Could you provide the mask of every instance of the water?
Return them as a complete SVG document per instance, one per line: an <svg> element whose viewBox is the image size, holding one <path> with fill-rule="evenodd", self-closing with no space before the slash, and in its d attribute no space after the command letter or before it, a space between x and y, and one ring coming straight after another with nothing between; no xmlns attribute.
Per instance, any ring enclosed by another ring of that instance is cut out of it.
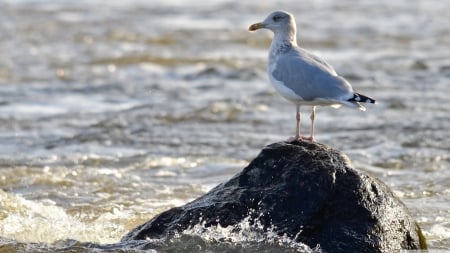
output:
<svg viewBox="0 0 450 253"><path fill-rule="evenodd" d="M284 238L261 238L250 229L246 230L250 235L234 235L226 227L206 231L200 227L167 241L144 242L128 245L118 243L121 237L131 229L161 212L194 199L241 170L265 145L285 139L295 132L295 107L282 99L269 84L265 70L267 49L271 39L270 32L247 32L248 25L263 19L271 10L284 9L296 14L301 45L325 58L361 92L377 99L379 105L369 106L366 113L350 109L319 108L316 115L316 136L318 141L340 149L350 156L355 166L376 176L389 185L408 207L423 229L431 248L437 251L450 250L450 111L448 93L450 86L450 35L448 31L448 15L450 7L444 0L412 1L289 1L265 3L258 1L138 1L44 1L10 0L0 3L0 208L0 250L7 252L39 251L86 252L93 247L100 251L124 251L137 252L141 249L219 251L234 250L238 252L283 250L288 252L302 247ZM308 131L309 108L304 107L304 130Z"/></svg>

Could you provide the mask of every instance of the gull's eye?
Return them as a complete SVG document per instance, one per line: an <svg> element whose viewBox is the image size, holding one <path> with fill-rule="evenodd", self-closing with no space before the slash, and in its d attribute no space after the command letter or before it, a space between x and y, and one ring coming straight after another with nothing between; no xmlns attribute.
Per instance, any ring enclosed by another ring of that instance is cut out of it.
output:
<svg viewBox="0 0 450 253"><path fill-rule="evenodd" d="M272 19L274 19L272 20L276 22L280 20L282 17L278 15L275 15L275 17L274 15Z"/></svg>

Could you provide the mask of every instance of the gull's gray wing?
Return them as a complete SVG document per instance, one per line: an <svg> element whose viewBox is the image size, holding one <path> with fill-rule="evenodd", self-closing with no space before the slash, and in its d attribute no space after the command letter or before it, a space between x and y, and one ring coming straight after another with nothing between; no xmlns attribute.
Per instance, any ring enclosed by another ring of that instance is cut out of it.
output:
<svg viewBox="0 0 450 253"><path fill-rule="evenodd" d="M316 99L345 100L353 97L353 90L350 84L343 78L337 75L333 67L318 57L300 48L292 48L291 50L278 56L274 69L271 74L276 80L280 81L299 96L308 101Z"/></svg>

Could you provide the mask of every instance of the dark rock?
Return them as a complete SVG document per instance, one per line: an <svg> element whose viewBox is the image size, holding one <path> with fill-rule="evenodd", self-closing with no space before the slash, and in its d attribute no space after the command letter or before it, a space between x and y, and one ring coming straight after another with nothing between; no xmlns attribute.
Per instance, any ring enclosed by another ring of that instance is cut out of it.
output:
<svg viewBox="0 0 450 253"><path fill-rule="evenodd" d="M200 223L207 227L219 224L223 227L241 222L246 217L250 217L250 222L259 222L266 229L270 229L281 235L286 235L313 248L319 244L321 249L327 252L397 252L403 249L426 249L425 240L417 224L413 221L406 208L385 184L374 178L352 168L348 157L341 152L321 144L305 142L277 143L268 146L240 173L227 182L219 185L206 194L187 204L164 212L134 229L124 237L121 241L139 240L149 238L163 238L182 231Z"/></svg>

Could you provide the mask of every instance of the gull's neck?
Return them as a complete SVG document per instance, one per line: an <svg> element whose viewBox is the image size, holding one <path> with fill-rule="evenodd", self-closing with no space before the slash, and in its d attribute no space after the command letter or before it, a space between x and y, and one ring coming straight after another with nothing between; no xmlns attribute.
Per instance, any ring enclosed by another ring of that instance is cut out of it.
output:
<svg viewBox="0 0 450 253"><path fill-rule="evenodd" d="M277 56L286 52L292 48L297 46L296 38L296 34L295 30L293 30L288 31L278 31L274 32L274 36L270 47L269 54L269 61L274 60L278 57Z"/></svg>

